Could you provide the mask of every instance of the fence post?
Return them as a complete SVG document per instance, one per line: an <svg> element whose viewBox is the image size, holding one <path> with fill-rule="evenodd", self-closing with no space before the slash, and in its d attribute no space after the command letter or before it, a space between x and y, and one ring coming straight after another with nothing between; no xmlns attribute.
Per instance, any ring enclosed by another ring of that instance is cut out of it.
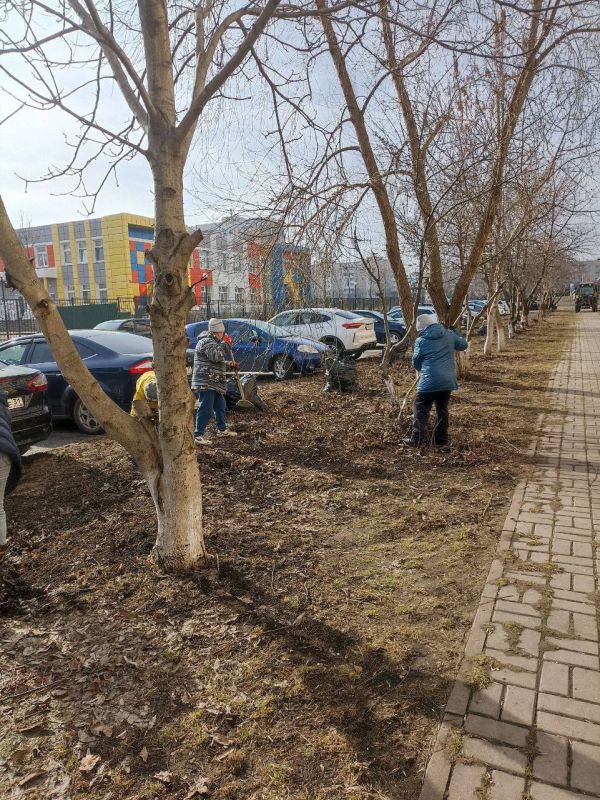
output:
<svg viewBox="0 0 600 800"><path fill-rule="evenodd" d="M7 304L5 294L5 280L1 281L2 291L2 296L4 317L5 323L6 333L7 339L10 339L10 328L9 324Z"/></svg>

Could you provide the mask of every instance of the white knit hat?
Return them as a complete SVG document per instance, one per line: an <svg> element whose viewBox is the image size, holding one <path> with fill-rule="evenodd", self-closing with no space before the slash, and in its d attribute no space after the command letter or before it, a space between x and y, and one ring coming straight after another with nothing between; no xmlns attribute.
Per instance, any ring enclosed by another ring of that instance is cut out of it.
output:
<svg viewBox="0 0 600 800"><path fill-rule="evenodd" d="M417 317L416 324L416 331L421 332L431 325L436 323L437 319L434 315L430 314L422 314Z"/></svg>
<svg viewBox="0 0 600 800"><path fill-rule="evenodd" d="M215 318L211 318L208 323L208 333L225 333L225 327L223 321Z"/></svg>

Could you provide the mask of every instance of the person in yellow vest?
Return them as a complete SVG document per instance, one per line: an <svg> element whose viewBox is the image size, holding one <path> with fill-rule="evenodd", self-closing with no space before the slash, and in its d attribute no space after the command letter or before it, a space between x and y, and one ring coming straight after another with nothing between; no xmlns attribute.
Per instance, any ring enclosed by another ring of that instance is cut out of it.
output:
<svg viewBox="0 0 600 800"><path fill-rule="evenodd" d="M151 370L142 374L137 382L132 404L131 415L140 419L144 418L156 422L158 421L158 397L155 370Z"/></svg>

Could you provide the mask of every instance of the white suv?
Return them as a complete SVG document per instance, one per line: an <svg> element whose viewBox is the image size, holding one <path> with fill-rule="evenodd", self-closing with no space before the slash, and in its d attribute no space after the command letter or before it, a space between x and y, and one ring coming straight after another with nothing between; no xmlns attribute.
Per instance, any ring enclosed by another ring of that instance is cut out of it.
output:
<svg viewBox="0 0 600 800"><path fill-rule="evenodd" d="M269 320L273 324L285 329L292 335L317 340L336 348L339 354L347 354L357 357L366 350L376 348L377 341L374 329L374 321L348 311L335 308L313 308L311 309L299 309L282 312Z"/></svg>

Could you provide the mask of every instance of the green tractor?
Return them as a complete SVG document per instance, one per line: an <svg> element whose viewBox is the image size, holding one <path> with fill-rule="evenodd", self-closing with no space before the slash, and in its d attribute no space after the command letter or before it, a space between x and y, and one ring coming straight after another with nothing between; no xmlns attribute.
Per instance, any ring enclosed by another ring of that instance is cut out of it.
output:
<svg viewBox="0 0 600 800"><path fill-rule="evenodd" d="M576 288L575 301L575 311L580 312L582 308L588 308L595 312L598 310L599 286L595 283L582 283Z"/></svg>

